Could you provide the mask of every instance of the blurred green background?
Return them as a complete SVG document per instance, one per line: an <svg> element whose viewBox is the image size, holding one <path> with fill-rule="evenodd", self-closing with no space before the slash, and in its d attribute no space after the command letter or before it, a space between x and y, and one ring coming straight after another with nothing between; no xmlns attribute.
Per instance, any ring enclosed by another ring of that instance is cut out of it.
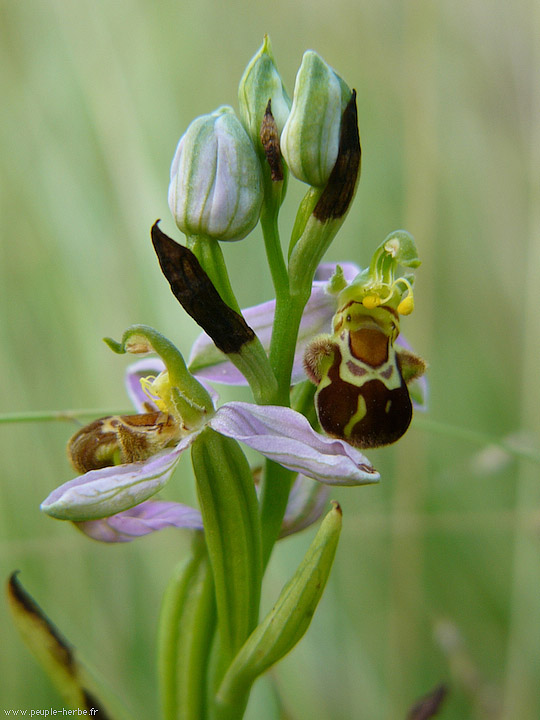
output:
<svg viewBox="0 0 540 720"><path fill-rule="evenodd" d="M393 229L405 227L415 235L423 263L417 277L416 312L403 323L408 338L429 363L430 404L399 445L369 454L382 473L380 486L335 490L344 510L344 529L333 574L311 628L299 646L254 691L247 720L400 720L417 698L444 681L451 691L440 715L444 720L537 720L540 716L540 475L539 470L540 360L540 10L532 0L498 3L487 0L282 1L148 0L1 0L0 80L1 84L0 413L75 408L129 409L121 381L127 360L114 356L100 340L137 322L154 325L187 352L198 331L176 303L158 268L149 240L149 227L160 216L163 229L178 238L166 202L169 166L178 139L194 116L236 102L237 82L267 31L290 94L304 49L315 48L357 91L364 166L357 199L327 258L365 263L376 245ZM72 477L63 448L76 425L50 422L1 425L0 566L2 578L18 567L22 582L72 642L120 689L140 718L156 717L155 634L160 598L171 569L188 548L188 535L168 530L130 545L110 547L87 540L70 526L40 515L39 504L53 487ZM62 704L12 628L3 599L0 603L0 709L62 708ZM224 248L241 305L257 303L272 296L259 229L245 241ZM266 588L268 605L300 559L314 531L281 542L273 559ZM189 499L193 494L188 458L165 493L169 499ZM282 229L287 236L302 189L295 184L283 210ZM535 451L520 460L520 447Z"/></svg>

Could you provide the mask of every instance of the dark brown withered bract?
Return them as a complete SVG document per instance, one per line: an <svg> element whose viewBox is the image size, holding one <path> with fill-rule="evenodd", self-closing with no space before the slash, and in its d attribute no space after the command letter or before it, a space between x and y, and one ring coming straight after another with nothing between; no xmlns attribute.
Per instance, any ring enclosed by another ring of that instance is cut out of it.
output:
<svg viewBox="0 0 540 720"><path fill-rule="evenodd" d="M356 100L356 91L353 89L351 98L343 113L337 159L326 186L313 211L313 215L321 222L342 217L347 211L353 198L360 169L361 157L361 147L358 126Z"/></svg>
<svg viewBox="0 0 540 720"><path fill-rule="evenodd" d="M407 720L428 720L436 715L440 709L449 689L443 684L438 686L427 695L414 705L407 716Z"/></svg>
<svg viewBox="0 0 540 720"><path fill-rule="evenodd" d="M163 273L170 284L173 293L184 309L212 339L218 349L227 354L239 353L244 344L255 339L255 334L242 317L224 302L192 251L176 242L161 231L156 220L151 231L152 241Z"/></svg>
<svg viewBox="0 0 540 720"><path fill-rule="evenodd" d="M12 573L8 581L7 588L8 600L12 607L14 615L24 616L29 623L35 628L40 627L39 634L43 633L47 639L46 644L47 652L54 658L54 662L63 667L68 674L72 677L80 692L81 704L81 710L86 709L87 713L91 710L96 711L96 716L103 720L110 720L110 716L95 695L86 688L80 675L80 667L75 654L75 649L69 641L64 637L18 580L18 571Z"/></svg>
<svg viewBox="0 0 540 720"><path fill-rule="evenodd" d="M50 650L54 655L58 662L67 669L72 675L74 671L74 664L73 649L69 642L64 638L60 632L46 616L41 609L30 595L24 588L17 578L18 571L14 571L9 578L7 588L8 598L10 602L26 615L33 617L33 620L46 628L47 633L51 639Z"/></svg>
<svg viewBox="0 0 540 720"><path fill-rule="evenodd" d="M270 168L271 178L273 182L280 182L284 180L278 129L273 115L271 109L271 99L269 99L265 112L261 126L260 137L266 159Z"/></svg>

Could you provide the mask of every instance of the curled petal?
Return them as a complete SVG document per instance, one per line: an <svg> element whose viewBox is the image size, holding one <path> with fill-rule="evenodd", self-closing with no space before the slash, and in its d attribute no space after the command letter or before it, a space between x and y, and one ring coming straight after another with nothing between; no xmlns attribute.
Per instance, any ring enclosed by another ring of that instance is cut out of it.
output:
<svg viewBox="0 0 540 720"><path fill-rule="evenodd" d="M198 510L176 502L155 501L151 500L107 518L76 523L77 527L86 534L96 540L104 542L128 542L140 537L169 527L184 528L198 530L203 530L202 517Z"/></svg>
<svg viewBox="0 0 540 720"><path fill-rule="evenodd" d="M274 461L293 471L298 472L330 485L356 485L377 482L380 477L367 458L357 450L341 440L324 437L313 430L304 416L289 408L274 406L259 406L242 402L233 402L223 405L209 423L212 428L222 434L239 440Z"/></svg>
<svg viewBox="0 0 540 720"><path fill-rule="evenodd" d="M117 514L143 502L161 490L170 478L182 452L191 445L199 433L195 432L182 439L174 449L158 453L147 460L90 471L56 488L41 505L41 509L47 514L58 519L78 522L99 519Z"/></svg>
<svg viewBox="0 0 540 720"><path fill-rule="evenodd" d="M298 475L292 487L282 525L279 537L284 537L303 530L318 520L324 511L329 499L330 488L325 485L313 482L313 480L302 475Z"/></svg>

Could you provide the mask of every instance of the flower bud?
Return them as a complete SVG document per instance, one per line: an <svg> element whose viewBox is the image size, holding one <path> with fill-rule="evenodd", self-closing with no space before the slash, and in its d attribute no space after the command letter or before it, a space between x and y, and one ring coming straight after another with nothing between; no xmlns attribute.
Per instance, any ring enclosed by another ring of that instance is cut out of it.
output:
<svg viewBox="0 0 540 720"><path fill-rule="evenodd" d="M199 117L193 121L179 142L172 165L168 199L170 209L178 227L188 236L199 235L207 236L220 240L241 240L257 225L263 197L261 168L256 152L242 125L230 107L221 107L212 114Z"/></svg>
<svg viewBox="0 0 540 720"><path fill-rule="evenodd" d="M299 179L315 187L321 187L326 184L338 157L342 115L352 95L351 91L345 83L321 57L313 51L306 51L296 78L292 108L281 136L281 150L291 172Z"/></svg>
<svg viewBox="0 0 540 720"><path fill-rule="evenodd" d="M241 120L256 148L261 152L261 143L260 136L262 123L269 100L271 101L271 109L279 134L281 134L289 114L291 106L291 101L286 91L276 66L269 38L265 36L263 44L256 55L252 58L245 71L239 86L239 107Z"/></svg>

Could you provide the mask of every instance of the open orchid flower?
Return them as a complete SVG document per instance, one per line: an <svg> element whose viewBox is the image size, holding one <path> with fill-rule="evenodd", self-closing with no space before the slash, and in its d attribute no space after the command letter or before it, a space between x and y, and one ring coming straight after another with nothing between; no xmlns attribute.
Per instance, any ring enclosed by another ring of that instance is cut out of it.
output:
<svg viewBox="0 0 540 720"><path fill-rule="evenodd" d="M318 268L312 287L311 295L306 305L301 321L294 359L291 382L294 385L306 379L303 359L307 347L316 335L329 332L337 309L337 296L329 292L329 282L337 267L336 263L322 263ZM240 371L216 348L212 340L206 333L202 333L194 343L188 363L191 370L198 378L229 385L247 385L247 381ZM243 317L259 338L265 350L269 350L275 311L275 299L242 310ZM424 376L412 382L409 389L415 408L422 411L426 408L427 394L427 382ZM349 284L360 272L360 268L353 262L340 263L344 280ZM409 344L401 334L395 344L411 351Z"/></svg>
<svg viewBox="0 0 540 720"><path fill-rule="evenodd" d="M193 518L185 525L178 525L185 520L169 515L170 507L155 508L155 504L145 502L161 490L169 480L182 454L208 426L224 436L233 438L293 471L328 485L360 485L379 481L379 475L364 455L343 441L329 438L314 431L304 416L289 408L274 406L259 406L243 402L229 402L208 415L200 425L188 431L184 428L179 440L144 459L89 470L54 490L41 505L42 510L55 518L85 523L90 533L130 533L124 528L138 524L151 529L152 523L192 527ZM147 412L153 408L148 396L149 374L155 374L159 368L155 359L138 361L128 370L126 384L130 395L136 407ZM116 521L106 529L99 530L87 522L117 516ZM145 390L134 379L146 375ZM135 425L134 418L145 416L125 416ZM132 508L146 504L134 514ZM163 510L164 515L154 514L157 510Z"/></svg>
<svg viewBox="0 0 540 720"><path fill-rule="evenodd" d="M79 529L93 539L103 542L129 542L135 539L169 527L180 529L203 530L202 516L198 510L176 502L157 501L150 499L132 508L104 518L74 523ZM298 475L292 487L282 527L280 538L303 530L318 520L324 511L329 499L329 488L302 475ZM143 391L140 380L152 373L159 374L165 368L160 358L146 358L132 364L127 370L125 383L128 394L136 410L140 413L158 409ZM203 384L211 394L214 401L217 401L217 393L202 379Z"/></svg>

